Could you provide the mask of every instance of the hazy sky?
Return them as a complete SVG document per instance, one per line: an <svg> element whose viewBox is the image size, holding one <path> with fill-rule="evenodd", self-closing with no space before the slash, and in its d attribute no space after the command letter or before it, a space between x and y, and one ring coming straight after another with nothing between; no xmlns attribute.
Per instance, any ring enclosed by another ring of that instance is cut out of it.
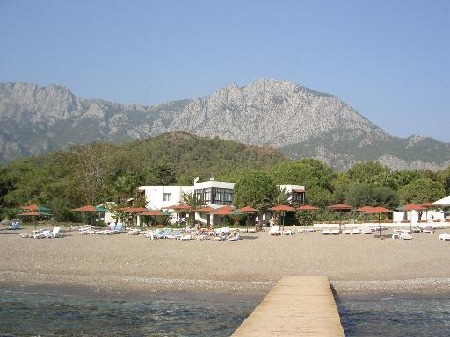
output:
<svg viewBox="0 0 450 337"><path fill-rule="evenodd" d="M181 99L206 96L231 83L244 86L260 78L270 78L295 82L309 88L337 96L370 120L393 135L404 137L419 133L450 143L450 0L266 0L159 0L155 1L69 0L0 0L0 82L31 82L39 85L60 84L69 88L75 95L87 98L99 98L120 103L133 102L148 105Z"/></svg>

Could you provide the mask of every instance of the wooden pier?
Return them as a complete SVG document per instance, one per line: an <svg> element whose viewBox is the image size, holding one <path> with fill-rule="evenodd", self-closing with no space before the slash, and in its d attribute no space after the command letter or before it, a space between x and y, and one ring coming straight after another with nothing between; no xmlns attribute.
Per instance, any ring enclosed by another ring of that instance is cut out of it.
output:
<svg viewBox="0 0 450 337"><path fill-rule="evenodd" d="M260 337L269 336L299 336L320 337L324 336L333 337L345 337L344 330L341 324L335 301L330 288L328 277L324 276L301 277L291 276L283 277L234 333L233 337L243 336L248 337L256 336Z"/></svg>

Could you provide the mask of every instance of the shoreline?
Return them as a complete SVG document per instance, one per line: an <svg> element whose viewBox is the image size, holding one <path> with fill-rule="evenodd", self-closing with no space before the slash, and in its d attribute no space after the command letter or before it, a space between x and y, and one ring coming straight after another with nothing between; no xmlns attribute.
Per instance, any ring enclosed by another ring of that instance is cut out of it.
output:
<svg viewBox="0 0 450 337"><path fill-rule="evenodd" d="M2 271L0 275L0 287L11 288L35 287L42 288L49 287L53 289L60 287L81 287L98 293L103 292L134 292L155 294L160 293L195 294L204 293L228 295L265 296L277 282L259 282L207 280L174 279L132 277L125 277L121 276L96 278L83 276L75 276L65 277L50 275ZM450 278L417 278L415 279L392 280L352 281L342 281L330 280L330 286L335 296L368 297L387 295L394 296L412 296L416 295L423 296L450 296Z"/></svg>

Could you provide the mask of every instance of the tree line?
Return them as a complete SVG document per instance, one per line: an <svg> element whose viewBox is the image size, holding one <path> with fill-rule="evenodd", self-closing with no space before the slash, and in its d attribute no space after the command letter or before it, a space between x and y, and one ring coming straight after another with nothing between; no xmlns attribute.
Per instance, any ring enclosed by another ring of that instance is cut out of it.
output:
<svg viewBox="0 0 450 337"><path fill-rule="evenodd" d="M77 221L79 216L69 210L87 204L100 204L113 201L118 205L125 205L132 197L136 206L145 206L145 201L137 191L137 187L145 185L191 185L197 176L202 182L213 176L216 180L236 183L234 204L237 208L247 205L264 210L281 200L275 186L282 184L305 185L307 203L323 208L334 203L346 203L358 207L362 205L381 205L393 209L407 203L421 203L433 201L450 194L450 166L443 171L415 170L394 171L377 162L358 163L345 172L336 171L316 159L307 158L292 161L272 148L248 146L240 143L214 138L199 137L183 132L163 134L149 139L131 141L116 145L101 143L94 143L72 146L65 150L20 159L0 166L0 218L14 218L24 204L35 203L51 207L54 218L59 221Z"/></svg>

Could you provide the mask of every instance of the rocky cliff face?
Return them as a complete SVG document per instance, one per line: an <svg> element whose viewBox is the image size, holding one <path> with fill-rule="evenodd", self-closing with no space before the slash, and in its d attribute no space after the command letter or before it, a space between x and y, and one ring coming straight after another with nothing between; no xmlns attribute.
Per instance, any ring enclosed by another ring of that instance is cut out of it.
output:
<svg viewBox="0 0 450 337"><path fill-rule="evenodd" d="M114 142L154 136L169 131L185 131L202 136L215 136L248 144L275 147L294 158L308 156L318 158L337 169L344 169L356 162L366 160L379 160L384 163L395 163L395 167L409 168L410 164L424 168L440 168L450 163L450 145L433 141L433 150L442 152L435 158L406 158L401 152L410 149L427 148L427 138L407 142L389 135L336 97L308 89L295 83L262 79L243 87L232 84L219 90L210 96L148 107L135 104L125 105L100 100L77 98L66 88L55 85L44 87L26 83L0 83L0 161L9 161L20 157L63 148L67 145L85 143L95 141ZM386 151L376 151L381 145Z"/></svg>
<svg viewBox="0 0 450 337"><path fill-rule="evenodd" d="M235 140L249 144L279 147L304 141L333 130L343 128L369 134L371 138L386 139L387 134L337 98L332 96L307 89L294 83L263 79L242 88L235 85L228 86L218 91L209 97L194 99L189 103L181 114L177 115L169 126L169 130L184 130L202 136L217 135L222 138Z"/></svg>

